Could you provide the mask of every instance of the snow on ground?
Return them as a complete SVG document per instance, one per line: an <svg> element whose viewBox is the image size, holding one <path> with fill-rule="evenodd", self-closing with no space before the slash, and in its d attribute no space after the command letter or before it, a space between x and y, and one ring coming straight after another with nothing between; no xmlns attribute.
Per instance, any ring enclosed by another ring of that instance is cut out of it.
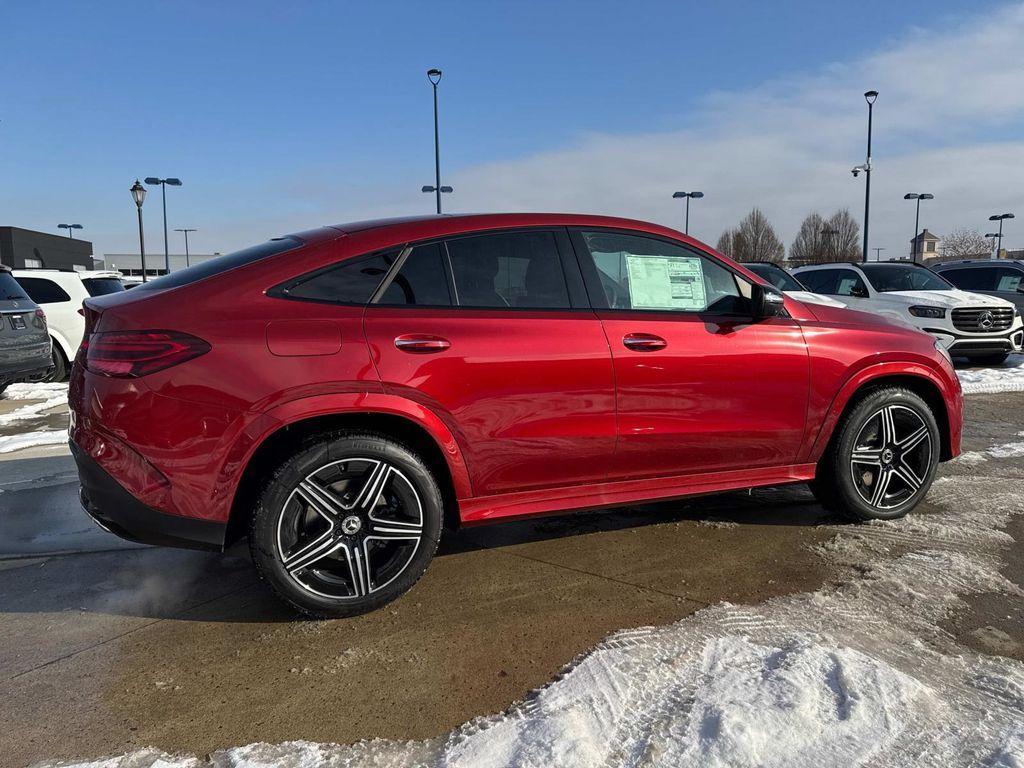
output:
<svg viewBox="0 0 1024 768"><path fill-rule="evenodd" d="M334 766L431 766L496 768L500 766L895 766L1024 765L1024 663L979 655L957 644L939 625L970 595L983 592L1021 593L1019 588L1000 574L1000 551L1013 541L1002 529L1013 515L1024 514L1024 498L1012 480L954 477L937 480L929 498L939 511L912 515L902 521L835 527L837 535L818 551L845 576L838 584L752 606L718 604L670 626L620 631L571 664L558 679L502 714L478 718L437 739L421 742L370 741L348 746L293 742L276 745L255 744L215 753L209 761L146 750L83 765L92 768L195 768L203 766L246 768Z"/></svg>
<svg viewBox="0 0 1024 768"><path fill-rule="evenodd" d="M0 428L39 417L48 411L62 406L67 407L68 397L68 385L64 383L42 383L40 384L13 384L0 396L1 400L16 401L39 401L29 403L7 413L0 413Z"/></svg>
<svg viewBox="0 0 1024 768"><path fill-rule="evenodd" d="M0 435L0 455L32 447L59 445L67 444L68 434L66 430L45 430L9 435Z"/></svg>
<svg viewBox="0 0 1024 768"><path fill-rule="evenodd" d="M957 371L964 393L969 394L1011 392L1024 391L1024 354L1012 354L1003 365L998 366L961 369Z"/></svg>

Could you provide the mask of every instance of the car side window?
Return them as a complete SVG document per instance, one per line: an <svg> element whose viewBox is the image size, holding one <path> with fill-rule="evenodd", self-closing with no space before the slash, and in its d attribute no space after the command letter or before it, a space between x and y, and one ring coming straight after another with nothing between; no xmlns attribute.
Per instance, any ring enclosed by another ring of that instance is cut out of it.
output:
<svg viewBox="0 0 1024 768"><path fill-rule="evenodd" d="M608 307L614 309L652 310L722 314L742 314L750 309L733 273L713 260L684 246L645 236L600 231L580 233L593 260Z"/></svg>
<svg viewBox="0 0 1024 768"><path fill-rule="evenodd" d="M346 260L340 264L318 272L284 288L282 292L286 297L318 301L351 304L364 304L368 302L399 255L400 251L390 251Z"/></svg>
<svg viewBox="0 0 1024 768"><path fill-rule="evenodd" d="M54 281L44 278L18 277L18 282L33 301L37 304L46 304L70 302L72 297Z"/></svg>
<svg viewBox="0 0 1024 768"><path fill-rule="evenodd" d="M863 297L868 297L868 292L866 286L860 275L852 270L847 270L836 270L837 274L838 272L834 295L842 296Z"/></svg>
<svg viewBox="0 0 1024 768"><path fill-rule="evenodd" d="M941 275L958 287L965 290L976 290L985 291L996 290L997 272L995 268L985 267L954 269L943 271Z"/></svg>
<svg viewBox="0 0 1024 768"><path fill-rule="evenodd" d="M866 297L868 293L863 280L855 271L847 269L822 269L802 272L797 276L812 292L827 295Z"/></svg>
<svg viewBox="0 0 1024 768"><path fill-rule="evenodd" d="M451 306L452 303L442 251L443 244L431 243L414 247L406 258L401 267L376 303L383 305Z"/></svg>
<svg viewBox="0 0 1024 768"><path fill-rule="evenodd" d="M1022 289L1022 279L1024 279L1024 271L1015 268L1005 267L1000 267L999 272L997 285L995 290L1005 292L1020 292Z"/></svg>
<svg viewBox="0 0 1024 768"><path fill-rule="evenodd" d="M522 231L470 236L450 240L446 243L455 291L455 300L459 306L486 308L571 309L568 289L554 233L547 231Z"/></svg>

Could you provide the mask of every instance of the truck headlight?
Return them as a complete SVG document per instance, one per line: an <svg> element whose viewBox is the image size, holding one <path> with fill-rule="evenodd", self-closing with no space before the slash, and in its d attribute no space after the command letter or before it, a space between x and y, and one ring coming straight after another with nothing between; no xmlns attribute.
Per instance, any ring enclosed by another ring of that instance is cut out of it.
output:
<svg viewBox="0 0 1024 768"><path fill-rule="evenodd" d="M919 305L909 307L909 311L911 315L918 317L926 318L941 319L945 317L945 309L941 307Z"/></svg>

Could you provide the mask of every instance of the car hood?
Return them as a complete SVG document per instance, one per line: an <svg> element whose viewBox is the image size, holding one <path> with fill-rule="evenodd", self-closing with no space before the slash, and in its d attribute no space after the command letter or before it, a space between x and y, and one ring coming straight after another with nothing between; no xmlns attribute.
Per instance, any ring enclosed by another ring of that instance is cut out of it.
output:
<svg viewBox="0 0 1024 768"><path fill-rule="evenodd" d="M908 306L922 304L950 308L977 306L1013 306L1009 301L995 297L973 293L957 289L944 290L899 291L887 292L878 294L879 299L903 303Z"/></svg>
<svg viewBox="0 0 1024 768"><path fill-rule="evenodd" d="M816 294L809 291L784 291L786 295L804 303L818 304L825 306L840 308L846 307L847 305L833 297L820 294Z"/></svg>

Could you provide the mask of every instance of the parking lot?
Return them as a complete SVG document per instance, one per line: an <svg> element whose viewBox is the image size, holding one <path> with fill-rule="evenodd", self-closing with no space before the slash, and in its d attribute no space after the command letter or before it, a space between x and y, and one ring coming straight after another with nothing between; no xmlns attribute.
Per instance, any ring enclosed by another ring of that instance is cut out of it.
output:
<svg viewBox="0 0 1024 768"><path fill-rule="evenodd" d="M499 712L555 677L564 666L616 630L675 622L721 602L756 605L778 596L808 592L855 577L847 566L820 554L844 527L829 519L802 486L462 530L444 540L440 555L414 591L382 611L351 620L323 622L298 621L261 587L243 551L228 556L133 546L97 530L78 508L73 464L62 447L41 445L2 454L0 489L0 539L6 548L0 566L0 694L7 703L0 715L0 753L10 765L124 753L146 746L198 755L251 742L309 741L347 743L375 737L400 740L433 738L479 715ZM1024 452L1006 448L1020 429L1020 393L969 395L964 458L940 468L943 477L988 478L993 489L1024 479ZM957 643L981 653L1024 658L1022 600L994 591L975 595L945 625ZM0 401L0 436L53 430L63 417L58 406L5 425L2 418L26 404ZM1007 550L1005 576L1024 586L1024 567L1017 548ZM893 558L913 543L896 538L888 543ZM921 516L939 509L926 502Z"/></svg>

